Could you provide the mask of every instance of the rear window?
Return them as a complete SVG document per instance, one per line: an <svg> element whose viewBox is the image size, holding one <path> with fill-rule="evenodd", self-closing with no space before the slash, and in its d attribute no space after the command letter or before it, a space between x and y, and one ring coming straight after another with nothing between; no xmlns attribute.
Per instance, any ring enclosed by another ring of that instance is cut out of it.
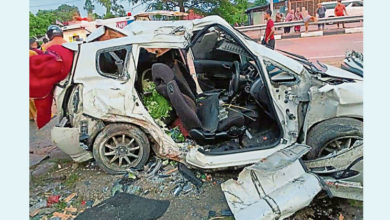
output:
<svg viewBox="0 0 390 220"><path fill-rule="evenodd" d="M334 9L336 7L336 3L332 3L324 4L323 2L323 6L327 9Z"/></svg>
<svg viewBox="0 0 390 220"><path fill-rule="evenodd" d="M101 50L100 49L97 53L97 69L99 73L100 74L104 76L116 79L121 78L125 75L128 58L129 54L131 50L131 46L121 46L119 47L114 47Z"/></svg>
<svg viewBox="0 0 390 220"><path fill-rule="evenodd" d="M362 7L363 6L363 2L353 2L352 5L352 7Z"/></svg>
<svg viewBox="0 0 390 220"><path fill-rule="evenodd" d="M333 3L322 3L323 6L327 9L334 9L336 7L337 3L337 2ZM342 5L343 3L346 7L350 4L352 3L350 2L342 2Z"/></svg>

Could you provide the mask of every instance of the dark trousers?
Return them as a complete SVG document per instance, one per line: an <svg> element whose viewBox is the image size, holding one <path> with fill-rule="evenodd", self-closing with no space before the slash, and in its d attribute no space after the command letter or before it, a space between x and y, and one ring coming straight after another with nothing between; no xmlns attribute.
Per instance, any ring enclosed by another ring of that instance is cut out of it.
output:
<svg viewBox="0 0 390 220"><path fill-rule="evenodd" d="M291 27L284 27L284 33L290 33L290 31Z"/></svg>
<svg viewBox="0 0 390 220"><path fill-rule="evenodd" d="M274 50L275 46L275 40L274 39L270 39L266 45L265 43L265 46L273 50Z"/></svg>

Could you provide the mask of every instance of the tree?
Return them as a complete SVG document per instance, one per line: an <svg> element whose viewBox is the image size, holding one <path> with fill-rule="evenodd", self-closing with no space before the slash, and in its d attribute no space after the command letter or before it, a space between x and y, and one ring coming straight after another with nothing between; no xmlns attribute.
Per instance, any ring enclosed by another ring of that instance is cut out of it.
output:
<svg viewBox="0 0 390 220"><path fill-rule="evenodd" d="M233 24L237 23L240 24L245 23L247 20L247 16L244 11L248 8L248 1L246 0L232 0L234 1L226 0L221 0L219 7L216 7L212 14L216 14L224 18L228 23Z"/></svg>
<svg viewBox="0 0 390 220"><path fill-rule="evenodd" d="M248 6L248 0L92 0L106 8L106 12L103 18L108 18L120 16L125 16L126 13L121 3L124 2L128 2L134 4L142 3L147 5L147 10L168 10L175 11L178 7L181 12L185 12L186 10L191 9L195 11L196 13L205 15L216 14L222 17L230 23L232 24L237 23L244 23L247 19L245 12ZM258 1L267 1L265 0L255 0Z"/></svg>
<svg viewBox="0 0 390 220"><path fill-rule="evenodd" d="M166 10L176 10L178 7L180 12L185 12L185 9L192 9L206 13L208 13L212 11L218 4L219 0L164 0L160 1L156 0L126 0L129 2L134 4L141 3L146 4L148 5L148 9L157 9L162 6Z"/></svg>
<svg viewBox="0 0 390 220"><path fill-rule="evenodd" d="M248 6L248 0L164 0L160 1L156 0L126 0L134 4L141 3L149 5L147 10L153 9L154 10L176 10L177 7L181 12L185 12L186 9L193 9L196 13L206 15L216 14L222 17L230 23L233 24L237 22L242 23L246 21L247 17L245 11Z"/></svg>
<svg viewBox="0 0 390 220"><path fill-rule="evenodd" d="M93 15L93 11L95 8L95 7L92 2L92 0L86 0L83 8L84 9L87 11L88 15Z"/></svg>
<svg viewBox="0 0 390 220"><path fill-rule="evenodd" d="M106 8L106 12L104 16L105 20L107 18L111 18L121 16L125 16L126 14L123 5L119 4L125 0L95 0L96 2Z"/></svg>
<svg viewBox="0 0 390 220"><path fill-rule="evenodd" d="M29 15L29 26L30 24L29 33L30 37L37 37L44 36L47 30L48 26L53 25L51 24L56 24L56 21L64 22L74 20L74 16L80 16L78 8L75 6L71 6L64 4L60 5L57 9L53 10L39 10L36 14L36 15L30 12Z"/></svg>
<svg viewBox="0 0 390 220"><path fill-rule="evenodd" d="M76 6L72 6L64 4L62 5L60 5L57 9L53 10L39 10L36 15L37 16L43 16L49 14L55 15L54 16L55 18L54 23L56 19L57 20L61 22L73 21L75 16L80 16L80 14L78 9Z"/></svg>
<svg viewBox="0 0 390 220"><path fill-rule="evenodd" d="M55 17L53 13L40 13L42 14L36 16L32 13L30 11L29 16L29 27L30 25L29 32L29 36L32 37L37 37L44 36L47 30L48 26L49 26L54 23L55 23Z"/></svg>

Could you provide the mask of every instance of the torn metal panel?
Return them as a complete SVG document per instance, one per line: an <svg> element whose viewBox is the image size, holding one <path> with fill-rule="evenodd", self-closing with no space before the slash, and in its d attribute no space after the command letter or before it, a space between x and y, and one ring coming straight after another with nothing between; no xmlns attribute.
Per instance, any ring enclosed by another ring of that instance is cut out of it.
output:
<svg viewBox="0 0 390 220"><path fill-rule="evenodd" d="M304 127L303 127L305 134L308 130L308 129L317 123L325 120L337 117L349 117L363 119L363 84L362 80L357 82L349 83L344 83L336 85L331 85L327 84L320 88L316 87L313 87L309 90L310 100L304 122Z"/></svg>
<svg viewBox="0 0 390 220"><path fill-rule="evenodd" d="M329 155L325 157L314 160L304 161L308 168L312 172L322 175L322 178L327 186L332 196L349 199L359 200L363 200L363 141L357 141L351 148L342 150ZM323 176L327 174L333 176Z"/></svg>
<svg viewBox="0 0 390 220"><path fill-rule="evenodd" d="M313 172L320 174L330 173L344 170L351 166L353 162L358 160L363 157L363 145L362 141L357 141L351 148L343 149L337 152L333 152L333 153L326 156L318 159L305 161L306 166Z"/></svg>
<svg viewBox="0 0 390 220"><path fill-rule="evenodd" d="M326 74L331 76L339 78L350 79L362 81L363 79L362 77L348 71L338 68L335 67L330 65L324 64L327 68Z"/></svg>
<svg viewBox="0 0 390 220"><path fill-rule="evenodd" d="M332 196L341 198L357 200L363 201L363 185L357 182L353 182L341 180L337 180L329 177L330 178L323 178L325 184L332 195Z"/></svg>
<svg viewBox="0 0 390 220"><path fill-rule="evenodd" d="M80 137L78 128L55 127L51 130L51 135L53 143L58 147L64 152L70 156L74 161L79 162L83 162L93 158L91 151L87 151L80 146L79 137Z"/></svg>
<svg viewBox="0 0 390 220"><path fill-rule="evenodd" d="M277 152L255 164L245 168L239 175L238 180L231 179L223 183L221 186L229 206L233 213L236 219L282 219L291 215L300 209L310 204L310 203L317 193L321 191L322 187L317 176L313 174L307 173L298 159L304 154L310 150L310 147L303 145L295 145Z"/></svg>

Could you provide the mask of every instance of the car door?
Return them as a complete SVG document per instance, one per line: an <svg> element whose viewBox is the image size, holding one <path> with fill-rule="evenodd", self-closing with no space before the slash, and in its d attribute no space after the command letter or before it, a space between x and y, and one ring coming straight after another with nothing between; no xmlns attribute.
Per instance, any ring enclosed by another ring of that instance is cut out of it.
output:
<svg viewBox="0 0 390 220"><path fill-rule="evenodd" d="M347 11L348 9L348 14L352 16L362 16L363 14L363 3L359 1L355 1L350 4L349 5Z"/></svg>
<svg viewBox="0 0 390 220"><path fill-rule="evenodd" d="M75 72L74 83L82 85L82 101L83 113L98 118L110 115L129 115L131 112L131 108L133 100L131 96L134 80L129 80L135 76L134 66L134 62L130 62L132 45L111 45L106 42L95 42L84 44L81 47L78 67Z"/></svg>

